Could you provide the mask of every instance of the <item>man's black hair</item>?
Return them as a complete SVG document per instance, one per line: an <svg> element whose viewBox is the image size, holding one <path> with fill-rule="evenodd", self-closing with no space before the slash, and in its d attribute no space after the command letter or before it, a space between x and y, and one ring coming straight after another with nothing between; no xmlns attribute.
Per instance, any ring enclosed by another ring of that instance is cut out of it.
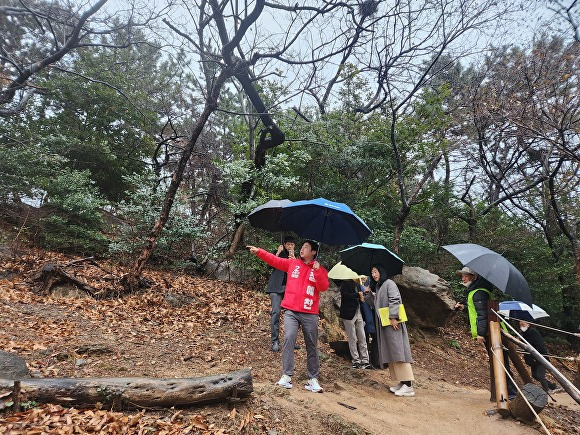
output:
<svg viewBox="0 0 580 435"><path fill-rule="evenodd" d="M305 240L304 243L308 243L311 247L312 252L313 251L316 251L318 254L319 245L316 241L312 240Z"/></svg>
<svg viewBox="0 0 580 435"><path fill-rule="evenodd" d="M285 244L289 242L295 243L295 237L290 235L284 237L284 244Z"/></svg>

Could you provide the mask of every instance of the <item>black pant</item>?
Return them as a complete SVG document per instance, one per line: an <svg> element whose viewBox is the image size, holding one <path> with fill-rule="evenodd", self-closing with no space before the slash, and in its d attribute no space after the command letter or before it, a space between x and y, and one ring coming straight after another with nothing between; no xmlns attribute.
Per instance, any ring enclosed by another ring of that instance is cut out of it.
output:
<svg viewBox="0 0 580 435"><path fill-rule="evenodd" d="M377 368L382 368L379 359L378 343L377 338L377 333L366 333L367 347L369 351L369 361L371 365Z"/></svg>
<svg viewBox="0 0 580 435"><path fill-rule="evenodd" d="M532 377L537 380L545 391L553 390L553 389L557 388L557 385L551 382L546 379L546 369L542 364L534 364L530 365L531 369Z"/></svg>

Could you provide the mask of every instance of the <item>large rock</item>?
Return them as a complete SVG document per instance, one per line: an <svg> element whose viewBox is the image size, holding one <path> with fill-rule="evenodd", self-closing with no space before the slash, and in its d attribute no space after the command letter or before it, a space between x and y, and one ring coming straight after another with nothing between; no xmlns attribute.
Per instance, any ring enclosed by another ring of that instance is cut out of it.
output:
<svg viewBox="0 0 580 435"><path fill-rule="evenodd" d="M245 269L236 265L232 260L226 260L219 262L212 260L208 260L205 265L205 272L208 277L227 282L243 283L248 281L252 274Z"/></svg>
<svg viewBox="0 0 580 435"><path fill-rule="evenodd" d="M338 288L331 279L329 289L321 294L319 305L320 316L322 320L321 324L322 328L321 340L328 343L337 342L347 340L347 336L343 326L342 321L339 317L339 311L341 299L339 287Z"/></svg>
<svg viewBox="0 0 580 435"><path fill-rule="evenodd" d="M25 378L30 378L31 376L24 359L18 355L0 350L0 379L17 380Z"/></svg>
<svg viewBox="0 0 580 435"><path fill-rule="evenodd" d="M402 297L408 316L410 324L430 328L443 326L454 310L454 306L455 302L452 296L452 292L448 283L437 275L418 267L404 267L402 275L397 275L394 279L400 290Z"/></svg>

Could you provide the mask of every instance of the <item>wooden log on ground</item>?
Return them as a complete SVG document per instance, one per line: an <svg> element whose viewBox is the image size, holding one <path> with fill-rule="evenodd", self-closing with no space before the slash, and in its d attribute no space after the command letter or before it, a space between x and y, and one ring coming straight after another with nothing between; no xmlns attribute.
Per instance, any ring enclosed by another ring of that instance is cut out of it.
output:
<svg viewBox="0 0 580 435"><path fill-rule="evenodd" d="M512 415L516 418L529 422L535 421L535 416L534 414L524 399L523 395L538 415L548 403L548 395L543 389L531 383L527 383L521 389L521 393L519 393L514 400L510 402L510 410Z"/></svg>
<svg viewBox="0 0 580 435"><path fill-rule="evenodd" d="M68 273L61 267L52 263L46 263L41 269L32 279L40 284L35 289L40 293L49 293L54 285L61 283L69 283L93 297L95 297L96 289Z"/></svg>
<svg viewBox="0 0 580 435"><path fill-rule="evenodd" d="M21 401L34 401L40 403L50 403L68 406L93 406L99 402L108 408L118 409L183 407L212 402L220 402L235 398L247 397L253 390L252 378L250 368L230 373L197 378L166 378L162 379L146 378L64 378L24 379L20 381ZM0 379L0 391L12 391L14 384L13 380Z"/></svg>

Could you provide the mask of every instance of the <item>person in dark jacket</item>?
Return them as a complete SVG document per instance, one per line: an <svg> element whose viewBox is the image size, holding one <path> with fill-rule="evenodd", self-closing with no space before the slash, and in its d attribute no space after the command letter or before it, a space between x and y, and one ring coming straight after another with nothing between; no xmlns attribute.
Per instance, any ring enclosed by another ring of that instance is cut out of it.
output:
<svg viewBox="0 0 580 435"><path fill-rule="evenodd" d="M488 317L488 312L487 301L495 299L492 292L493 285L468 267L464 267L460 270L456 271L457 275L461 275L462 284L466 287L464 300L455 304L455 308L463 310L467 306L471 334L472 338L485 345L488 355L489 360L491 401L495 401L495 394L494 375L492 361L492 355L490 349ZM510 399L514 398L517 393L517 389L509 377L512 377L509 365L509 355L504 350L504 363L508 374L507 378L508 394Z"/></svg>
<svg viewBox="0 0 580 435"><path fill-rule="evenodd" d="M343 321L345 330L347 334L352 363L352 368L357 368L370 369L369 358L364 326L364 321L361 310L361 305L364 301L362 290L356 282L352 280L343 280L340 285L341 297L341 303L339 316Z"/></svg>
<svg viewBox="0 0 580 435"><path fill-rule="evenodd" d="M280 351L279 336L281 309L281 302L284 296L287 277L286 273L278 269L274 269L269 279L265 292L270 295L271 305L271 310L270 323L272 346L272 351L276 352ZM295 258L294 250L295 244L295 239L291 236L285 236L283 245L280 245L275 253L275 255L281 258Z"/></svg>
<svg viewBox="0 0 580 435"><path fill-rule="evenodd" d="M526 353L524 356L525 363L529 365L531 369L532 377L538 381L544 390L550 392L559 388L555 383L551 382L546 379L546 368L530 354ZM523 320L519 320L519 325L522 337L543 356L547 355L547 350L545 346L545 342L539 331L533 327L531 328L529 323Z"/></svg>

